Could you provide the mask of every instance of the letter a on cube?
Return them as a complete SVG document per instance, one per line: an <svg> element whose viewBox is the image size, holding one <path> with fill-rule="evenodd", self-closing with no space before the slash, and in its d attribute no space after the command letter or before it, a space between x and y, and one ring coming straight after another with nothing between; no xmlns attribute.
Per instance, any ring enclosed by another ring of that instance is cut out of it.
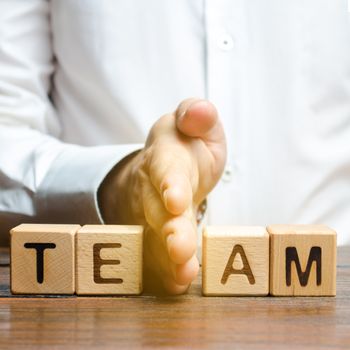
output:
<svg viewBox="0 0 350 350"><path fill-rule="evenodd" d="M269 235L264 227L254 226L209 226L204 229L203 234L203 264L202 268L203 274L203 294L207 296L217 296L224 295L228 296L241 295L267 295L269 291Z"/></svg>
<svg viewBox="0 0 350 350"><path fill-rule="evenodd" d="M270 235L271 246L270 257L270 294L277 296L332 296L336 295L336 232L324 225L272 225L267 228Z"/></svg>
<svg viewBox="0 0 350 350"><path fill-rule="evenodd" d="M142 293L142 266L143 230L142 226L106 225L87 225L80 229L76 236L76 293L80 295L85 295L120 294L124 295L131 294L135 295Z"/></svg>
<svg viewBox="0 0 350 350"><path fill-rule="evenodd" d="M15 294L74 294L75 290L75 273L74 262L75 258L74 243L74 237L81 225L28 224L23 224L16 227L11 230L11 291Z"/></svg>

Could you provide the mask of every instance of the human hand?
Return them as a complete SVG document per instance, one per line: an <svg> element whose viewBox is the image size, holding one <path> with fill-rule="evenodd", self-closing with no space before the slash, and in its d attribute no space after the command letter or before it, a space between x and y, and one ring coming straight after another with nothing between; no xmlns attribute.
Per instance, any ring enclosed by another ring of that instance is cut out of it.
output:
<svg viewBox="0 0 350 350"><path fill-rule="evenodd" d="M140 224L145 226L144 261L146 268L157 274L161 279L166 290L173 295L185 292L198 273L199 263L195 254L197 241L196 232L197 223L196 218L198 207L220 178L226 161L226 145L224 132L215 107L209 101L191 98L182 102L174 112L163 116L152 127L143 150L121 162L109 175L103 183L99 192L99 200L102 213L106 223L127 224Z"/></svg>

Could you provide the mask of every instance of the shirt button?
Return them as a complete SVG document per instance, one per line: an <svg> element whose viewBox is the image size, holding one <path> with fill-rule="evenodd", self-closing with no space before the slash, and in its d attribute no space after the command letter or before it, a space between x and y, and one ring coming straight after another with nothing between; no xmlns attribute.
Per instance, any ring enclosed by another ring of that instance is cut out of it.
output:
<svg viewBox="0 0 350 350"><path fill-rule="evenodd" d="M221 181L227 182L227 183L232 181L233 173L232 167L229 165L228 164L225 168L221 178L223 180Z"/></svg>
<svg viewBox="0 0 350 350"><path fill-rule="evenodd" d="M228 34L224 34L219 38L218 43L218 47L223 50L226 51L228 51L232 49L234 44L233 38Z"/></svg>

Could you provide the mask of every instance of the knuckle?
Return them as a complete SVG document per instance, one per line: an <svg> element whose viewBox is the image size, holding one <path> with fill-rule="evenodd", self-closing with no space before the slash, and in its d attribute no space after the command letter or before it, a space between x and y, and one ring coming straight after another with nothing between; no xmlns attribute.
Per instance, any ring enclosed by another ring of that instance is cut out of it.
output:
<svg viewBox="0 0 350 350"><path fill-rule="evenodd" d="M153 124L153 125L150 130L148 138L148 143L152 143L158 137L163 134L164 134L164 131L168 130L172 127L175 126L175 118L173 114L172 113L168 113L163 115Z"/></svg>

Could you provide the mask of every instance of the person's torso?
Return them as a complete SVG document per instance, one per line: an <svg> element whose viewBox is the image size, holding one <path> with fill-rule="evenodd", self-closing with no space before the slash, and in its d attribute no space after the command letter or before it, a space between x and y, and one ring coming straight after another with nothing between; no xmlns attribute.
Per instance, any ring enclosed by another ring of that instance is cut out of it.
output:
<svg viewBox="0 0 350 350"><path fill-rule="evenodd" d="M340 243L350 240L350 109L350 15L347 11L346 0L269 0L265 1L169 0L160 1L116 0L51 0L51 17L54 51L57 63L54 81L53 100L62 125L61 137L64 141L86 145L143 142L151 125L163 114L173 111L182 99L193 96L209 99L217 106L225 128L229 151L226 170L217 187L210 196L208 217L211 224L326 223L338 230Z"/></svg>

